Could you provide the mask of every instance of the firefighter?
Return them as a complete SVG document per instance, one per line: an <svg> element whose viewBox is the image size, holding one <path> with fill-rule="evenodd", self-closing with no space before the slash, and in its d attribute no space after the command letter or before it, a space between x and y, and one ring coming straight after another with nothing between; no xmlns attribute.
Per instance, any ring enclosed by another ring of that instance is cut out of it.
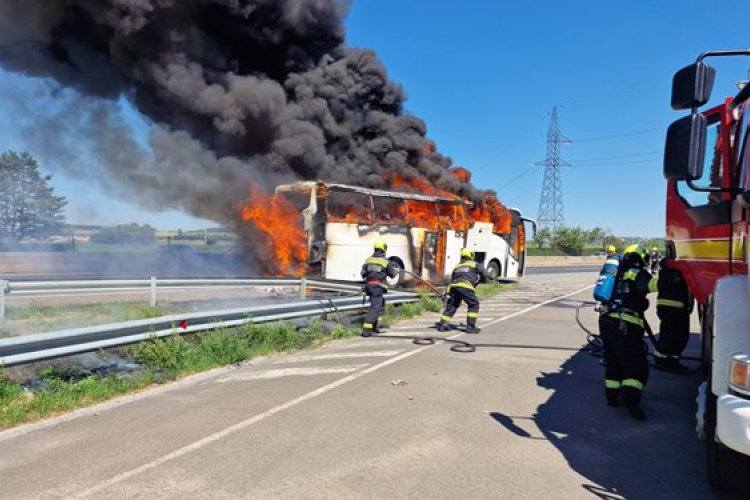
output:
<svg viewBox="0 0 750 500"><path fill-rule="evenodd" d="M451 283L447 288L448 298L447 303L440 321L436 326L438 331L443 332L450 330L450 321L463 300L468 306L466 333L478 333L482 330L476 326L480 304L475 292L475 286L481 281L489 281L489 276L483 265L475 260L475 252L465 247L461 252L461 260L453 271Z"/></svg>
<svg viewBox="0 0 750 500"><path fill-rule="evenodd" d="M364 320L362 335L364 337L368 337L375 333L380 333L377 327L379 318L384 314L385 308L385 300L384 295L387 291L386 279L389 277L394 278L398 273L398 267L393 261L389 261L386 257L387 245L385 241L379 239L374 244L374 252L372 256L367 258L361 269L361 275L365 281L364 290L370 301L370 306Z"/></svg>
<svg viewBox="0 0 750 500"><path fill-rule="evenodd" d="M657 307L657 311L660 321L660 331L658 341L654 351L655 363L657 368L672 371L686 371L687 367L680 362L680 357L689 340L690 334L690 316L692 312L694 302L685 280L681 272L671 267L666 258L660 262Z"/></svg>
<svg viewBox="0 0 750 500"><path fill-rule="evenodd" d="M632 245L625 250L618 272L618 279L611 304L600 316L599 321L600 332L604 347L606 400L609 406L618 406L621 401L634 417L639 420L645 420L645 414L640 407L641 396L648 378L648 366L647 353L643 341L645 326L644 314L649 304L646 294L657 291L658 279L649 274L648 267L649 253L640 245Z"/></svg>
<svg viewBox="0 0 750 500"><path fill-rule="evenodd" d="M657 247L653 247L651 253L650 257L651 271L652 274L656 274L658 270L659 263L661 259L660 253Z"/></svg>

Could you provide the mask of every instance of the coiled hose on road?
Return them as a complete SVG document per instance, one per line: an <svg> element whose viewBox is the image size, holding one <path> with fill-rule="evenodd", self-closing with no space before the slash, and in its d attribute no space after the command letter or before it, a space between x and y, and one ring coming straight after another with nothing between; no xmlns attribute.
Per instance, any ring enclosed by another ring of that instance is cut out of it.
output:
<svg viewBox="0 0 750 500"><path fill-rule="evenodd" d="M561 346L515 344L475 343L461 340L429 335L424 336L378 335L371 338L402 339L408 339L417 345L434 345L437 341L453 344L450 348L451 351L459 353L473 353L479 348L533 349L538 350L558 350L574 352L587 352L593 356L603 358L603 343L600 335L589 330L582 322L580 318L580 310L586 306L597 306L598 302L582 301L576 308L575 319L580 328L587 334L586 341L587 345L579 348L573 348ZM434 296L445 302L448 295L415 274L403 269L403 272L417 279L434 291ZM681 372L671 371L677 375L689 376L702 371L702 364L693 369ZM652 346L656 347L656 339L648 323L646 323L646 331ZM682 360L702 362L701 358L682 356ZM656 356L649 350L648 346L644 340L644 348L651 359ZM650 363L651 366L656 367L654 363Z"/></svg>
<svg viewBox="0 0 750 500"><path fill-rule="evenodd" d="M459 353L474 353L479 347L486 348L528 349L544 350L560 350L574 352L588 351L591 347L574 348L559 346L527 345L519 344L498 344L494 343L490 344L476 343L444 337L427 335L423 336L391 335L384 335L380 334L369 338L400 339L405 339L412 340L412 343L418 345L433 345L438 342L445 342L451 344L450 350ZM447 298L447 293L440 290L419 276L411 272L402 269L401 271L417 279L432 290L435 298L440 298L444 305Z"/></svg>

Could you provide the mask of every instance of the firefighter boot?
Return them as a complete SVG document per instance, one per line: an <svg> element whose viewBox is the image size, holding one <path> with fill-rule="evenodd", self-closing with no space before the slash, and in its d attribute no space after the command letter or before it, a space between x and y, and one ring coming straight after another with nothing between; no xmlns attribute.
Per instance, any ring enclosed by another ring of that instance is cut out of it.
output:
<svg viewBox="0 0 750 500"><path fill-rule="evenodd" d="M616 407L620 406L619 395L619 389L614 389L608 388L605 389L606 395L607 405L611 407Z"/></svg>
<svg viewBox="0 0 750 500"><path fill-rule="evenodd" d="M373 334L373 329L374 329L372 324L365 323L363 326L363 330L361 334L362 337L371 337Z"/></svg>
<svg viewBox="0 0 750 500"><path fill-rule="evenodd" d="M448 332L450 329L450 325L445 321L440 321L435 325L438 332Z"/></svg>
<svg viewBox="0 0 750 500"><path fill-rule="evenodd" d="M660 370L664 371L673 372L684 372L688 370L687 366L681 363L679 357L675 356L670 356L666 357L655 357L655 367Z"/></svg>
<svg viewBox="0 0 750 500"><path fill-rule="evenodd" d="M380 334L381 332L381 331L378 327L378 321L376 321L373 325L372 332L375 334Z"/></svg>
<svg viewBox="0 0 750 500"><path fill-rule="evenodd" d="M640 408L641 390L631 387L624 387L622 390L622 401L629 412L636 420L643 421L646 417L645 412Z"/></svg>
<svg viewBox="0 0 750 500"><path fill-rule="evenodd" d="M468 318L467 319L467 326L465 330L466 333L480 333L481 329L476 326L476 317L470 317Z"/></svg>

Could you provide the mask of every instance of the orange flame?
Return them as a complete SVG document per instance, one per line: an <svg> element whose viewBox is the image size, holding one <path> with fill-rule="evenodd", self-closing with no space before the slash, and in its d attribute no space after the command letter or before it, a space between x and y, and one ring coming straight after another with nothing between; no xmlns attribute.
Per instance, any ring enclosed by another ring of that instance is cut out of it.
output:
<svg viewBox="0 0 750 500"><path fill-rule="evenodd" d="M511 214L509 210L500 203L497 199L490 195L485 195L483 202L474 205L470 213L472 219L479 222L493 222L493 232L501 234L506 234L510 233L511 223Z"/></svg>
<svg viewBox="0 0 750 500"><path fill-rule="evenodd" d="M462 167L456 167L449 170L448 172L457 178L461 181L468 184L471 180L471 172L466 169Z"/></svg>
<svg viewBox="0 0 750 500"><path fill-rule="evenodd" d="M237 207L242 220L250 224L257 230L266 248L270 248L272 258L266 263L268 271L273 274L289 273L300 276L306 272L307 248L307 237L301 223L301 214L290 201L277 195L269 196L253 186L251 192L251 199L241 202Z"/></svg>
<svg viewBox="0 0 750 500"><path fill-rule="evenodd" d="M439 189L427 179L418 175L407 178L395 174L391 177L383 176L383 180L389 190L435 196L456 201L456 204L439 203L417 200L393 200L375 207L375 222L368 206L349 201L327 214L327 221L364 224L394 224L425 228L431 231L450 229L457 231L467 231L474 222L492 222L495 234L510 234L511 212L501 204L494 195L486 194L482 200L469 206L469 200ZM251 198L238 204L237 210L249 233L247 240L257 242L269 251L271 258L264 260L267 274L288 274L303 275L307 270L308 243L300 211L283 195L268 195L252 186ZM461 167L450 170L459 179L470 179L470 173ZM320 199L328 199L328 193L323 184L317 195Z"/></svg>

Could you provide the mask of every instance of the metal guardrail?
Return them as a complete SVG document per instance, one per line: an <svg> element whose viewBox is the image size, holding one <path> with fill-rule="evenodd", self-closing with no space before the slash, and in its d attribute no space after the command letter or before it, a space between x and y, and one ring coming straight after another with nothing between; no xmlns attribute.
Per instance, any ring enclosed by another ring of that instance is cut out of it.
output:
<svg viewBox="0 0 750 500"><path fill-rule="evenodd" d="M48 292L97 291L104 289L146 289L154 286L168 288L195 288L225 286L306 286L313 288L336 290L355 290L359 285L337 282L333 282L303 278L203 278L199 279L189 278L166 278L151 277L147 278L125 279L67 280L27 281L6 281L6 292L16 295L21 294Z"/></svg>
<svg viewBox="0 0 750 500"><path fill-rule="evenodd" d="M60 331L0 339L0 367L7 367L131 344L176 333L194 333L224 327L233 327L248 323L261 323L364 309L369 305L360 297L345 297L341 298L320 299L279 304L177 315ZM390 292L387 299L389 304L401 304L418 300L417 294L401 292ZM352 288L360 288L352 285L343 285Z"/></svg>
<svg viewBox="0 0 750 500"><path fill-rule="evenodd" d="M266 277L230 278L158 278L153 276L148 278L121 279L22 281L0 280L0 322L5 316L5 295L24 296L35 294L73 293L119 291L150 291L150 307L156 307L158 289L193 289L213 287L252 287L261 286L284 287L298 287L300 299L304 299L308 289L314 289L327 291L354 292L359 290L360 286L354 283L333 282L303 278L270 278Z"/></svg>

